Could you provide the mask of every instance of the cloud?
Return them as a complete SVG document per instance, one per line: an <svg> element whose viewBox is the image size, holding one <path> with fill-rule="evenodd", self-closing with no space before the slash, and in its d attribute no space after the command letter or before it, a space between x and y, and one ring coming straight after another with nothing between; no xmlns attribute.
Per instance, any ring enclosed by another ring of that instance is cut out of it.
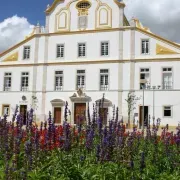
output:
<svg viewBox="0 0 180 180"><path fill-rule="evenodd" d="M25 36L29 34L34 26L29 23L27 19L23 17L19 17L16 15L14 16L6 19L2 22L0 22L0 52L4 51L5 50L19 42L23 40Z"/></svg>
<svg viewBox="0 0 180 180"><path fill-rule="evenodd" d="M165 38L175 42L180 43L179 28L180 30L180 15L179 17L180 11L180 0L124 0L124 1L126 5L125 9L125 13L128 19L130 19L133 17L135 17L139 19L143 25L149 27L152 32Z"/></svg>

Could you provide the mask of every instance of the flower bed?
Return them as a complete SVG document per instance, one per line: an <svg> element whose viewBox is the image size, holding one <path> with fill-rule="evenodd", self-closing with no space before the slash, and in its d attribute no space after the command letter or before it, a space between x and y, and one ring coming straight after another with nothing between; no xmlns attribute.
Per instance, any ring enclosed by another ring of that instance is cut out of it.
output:
<svg viewBox="0 0 180 180"><path fill-rule="evenodd" d="M123 120L118 120L118 109L109 122L109 127L103 126L102 116L94 109L92 119L88 114L88 119L86 119L87 125L80 124L75 127L71 127L67 122L67 113L68 109L66 103L64 122L62 126L55 126L50 114L47 122L41 123L40 127L33 125L33 110L29 111L27 125L24 127L22 123L23 119L17 108L11 123L6 121L6 116L0 120L0 179L16 179L49 180L53 179L66 180L74 180L87 179L97 180L144 179L180 179L180 128L177 129L177 133L171 133L164 129L161 136L157 135L159 125L159 121L151 130L149 126L145 131L138 131L134 128L132 132L127 132L124 125Z"/></svg>

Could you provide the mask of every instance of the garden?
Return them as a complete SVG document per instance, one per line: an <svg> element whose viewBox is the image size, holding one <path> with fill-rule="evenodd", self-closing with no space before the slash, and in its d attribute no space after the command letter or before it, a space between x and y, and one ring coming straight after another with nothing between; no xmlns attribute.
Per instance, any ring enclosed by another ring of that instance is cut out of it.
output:
<svg viewBox="0 0 180 180"><path fill-rule="evenodd" d="M65 105L64 120L63 125L58 126L54 124L51 113L49 113L49 119L45 122L41 122L39 128L33 121L34 113L32 108L28 113L28 118L26 126L23 125L23 117L18 112L18 105L11 122L7 121L6 114L0 121L0 179L5 180L138 180L142 179L153 180L180 180L180 126L177 126L177 132L169 132L168 126L163 128L161 136L157 134L160 128L160 121L159 119L151 125L150 119L147 127L139 131L134 123L132 131L128 131L122 119L118 119L118 108L113 107L113 117L109 121L107 126L103 125L103 115L98 113L98 108L103 106L103 97L99 104L93 104L93 114L91 116L88 107L88 115L86 119L79 118L79 123L74 126L68 124L68 104ZM84 120L87 124L81 124Z"/></svg>

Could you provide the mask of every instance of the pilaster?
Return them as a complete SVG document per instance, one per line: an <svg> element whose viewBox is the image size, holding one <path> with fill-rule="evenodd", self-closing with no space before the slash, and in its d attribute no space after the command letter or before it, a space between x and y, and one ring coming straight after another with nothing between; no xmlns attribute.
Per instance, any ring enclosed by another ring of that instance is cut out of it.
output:
<svg viewBox="0 0 180 180"><path fill-rule="evenodd" d="M119 115L120 118L120 115L122 115L122 101L123 85L123 63L118 63L118 101ZM123 32L121 29L119 32L119 60L123 60Z"/></svg>
<svg viewBox="0 0 180 180"><path fill-rule="evenodd" d="M45 38L44 56L44 61L45 65L43 65L43 72L42 87L42 97L41 108L42 120L46 120L46 113L47 113L49 112L45 112L46 96L46 92L47 76L47 70L48 54L48 44L49 38L47 35Z"/></svg>
<svg viewBox="0 0 180 180"><path fill-rule="evenodd" d="M49 33L49 15L46 15L46 22L45 29L46 33Z"/></svg>
<svg viewBox="0 0 180 180"><path fill-rule="evenodd" d="M35 96L36 98L36 90L37 76L37 66L34 65L38 63L39 48L39 37L36 37L35 40L35 45L34 58L33 73L32 88L32 96ZM31 99L31 103L33 108L34 108L34 101L32 97Z"/></svg>

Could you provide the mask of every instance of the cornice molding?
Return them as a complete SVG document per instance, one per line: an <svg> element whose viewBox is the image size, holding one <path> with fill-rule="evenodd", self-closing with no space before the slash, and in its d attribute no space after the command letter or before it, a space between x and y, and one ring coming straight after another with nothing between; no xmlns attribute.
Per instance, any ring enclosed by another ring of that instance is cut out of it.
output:
<svg viewBox="0 0 180 180"><path fill-rule="evenodd" d="M102 32L106 32L121 31L132 30L136 30L143 33L144 34L149 35L149 36L159 40L168 44L169 45L171 45L176 48L180 49L180 45L173 42L169 40L163 38L159 36L154 34L141 29L136 27L126 26L127 27L117 28L112 28L106 29L108 28L100 29L91 30L79 31L64 31L52 33L49 33L35 34L28 38L15 45L9 49L5 51L0 54L0 58L2 57L13 50L17 48L23 44L27 42L36 37L48 36L61 35L65 35L80 34L93 33Z"/></svg>
<svg viewBox="0 0 180 180"><path fill-rule="evenodd" d="M65 1L63 0L54 0L54 1L50 7L46 9L45 13L48 15L49 14L53 11L58 3L63 2Z"/></svg>
<svg viewBox="0 0 180 180"><path fill-rule="evenodd" d="M157 35L150 32L144 30L140 28L137 28L136 26L136 30L148 35L155 38L159 40L167 43L179 49L180 49L180 45L175 43L171 41L161 37Z"/></svg>
<svg viewBox="0 0 180 180"><path fill-rule="evenodd" d="M123 63L129 63L133 62L137 63L142 62L169 62L167 61L174 62L172 61L176 62L180 61L180 57L178 58L156 58L142 59L138 59L130 60L132 59L116 60L96 60L82 61L66 62L68 61L60 62L54 62L42 63L38 63L20 64L10 64L0 63L0 68L9 67L25 67L42 66L48 66L65 65L77 65L94 64L106 64Z"/></svg>

